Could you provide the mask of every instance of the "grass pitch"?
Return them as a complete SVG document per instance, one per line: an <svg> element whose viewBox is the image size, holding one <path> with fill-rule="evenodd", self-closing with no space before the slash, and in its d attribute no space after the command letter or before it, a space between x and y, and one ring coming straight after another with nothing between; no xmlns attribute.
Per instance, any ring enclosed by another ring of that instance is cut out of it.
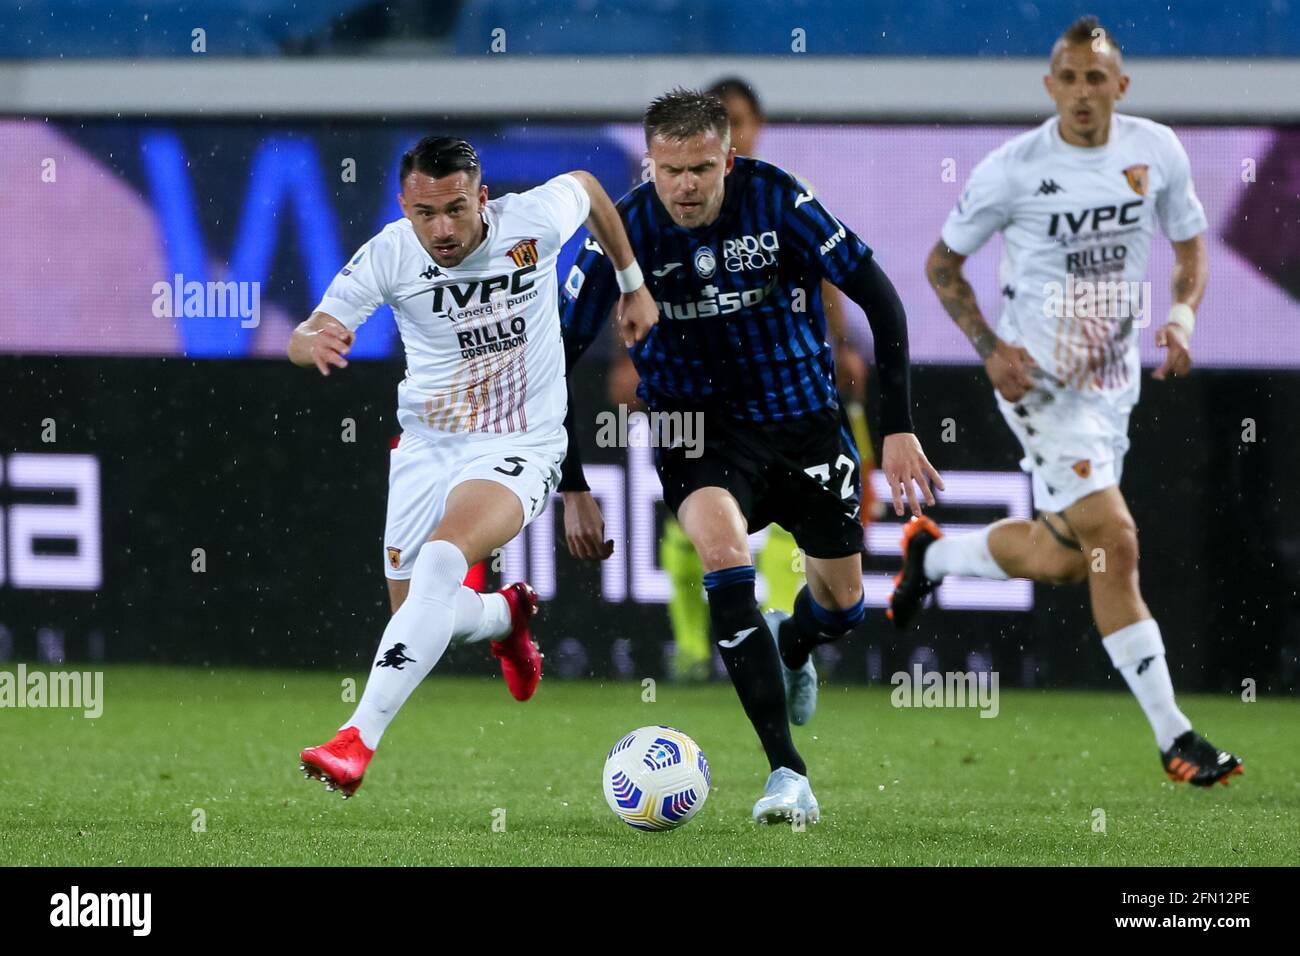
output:
<svg viewBox="0 0 1300 956"><path fill-rule="evenodd" d="M977 710L894 709L887 688L823 688L816 720L794 731L822 808L822 822L800 833L751 825L748 814L766 779L766 764L729 684L688 687L659 683L656 702L643 702L641 684L544 681L532 702L515 703L499 680L431 677L391 726L357 796L348 802L301 777L296 752L327 739L353 706L341 700L344 674L113 666L105 672L103 716L93 721L71 710L0 709L0 864L9 865L1120 865L1294 865L1300 858L1300 764L1294 755L1300 701L1188 695L1179 700L1199 731L1245 757L1246 774L1206 792L1166 782L1147 723L1127 693L1003 690L997 718L981 719ZM678 727L697 739L711 763L714 788L699 815L679 831L655 834L633 831L614 817L604 803L598 778L607 749L629 729L657 722Z"/></svg>

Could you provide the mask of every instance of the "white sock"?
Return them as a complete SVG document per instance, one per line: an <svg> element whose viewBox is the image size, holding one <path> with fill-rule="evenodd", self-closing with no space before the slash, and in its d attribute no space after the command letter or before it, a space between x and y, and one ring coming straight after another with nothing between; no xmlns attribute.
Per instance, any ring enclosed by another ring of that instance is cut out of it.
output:
<svg viewBox="0 0 1300 956"><path fill-rule="evenodd" d="M504 596L498 593L482 594L462 585L456 599L456 614L452 637L456 645L468 644L490 639L499 639L510 633L511 619L509 606Z"/></svg>
<svg viewBox="0 0 1300 956"><path fill-rule="evenodd" d="M408 598L388 622L362 697L353 715L343 726L357 726L363 743L373 750L396 713L446 650L451 637L459 589L468 569L466 559L457 547L448 541L426 541L415 559Z"/></svg>
<svg viewBox="0 0 1300 956"><path fill-rule="evenodd" d="M988 541L992 525L978 531L963 535L945 536L931 543L925 552L923 564L925 576L932 581L938 581L949 574L1004 580L1010 577L997 563L990 552Z"/></svg>
<svg viewBox="0 0 1300 956"><path fill-rule="evenodd" d="M1149 720L1161 752L1167 751L1177 737L1191 729L1191 723L1177 707L1159 627L1153 619L1146 619L1123 628L1103 638L1102 642L1116 668L1124 678Z"/></svg>

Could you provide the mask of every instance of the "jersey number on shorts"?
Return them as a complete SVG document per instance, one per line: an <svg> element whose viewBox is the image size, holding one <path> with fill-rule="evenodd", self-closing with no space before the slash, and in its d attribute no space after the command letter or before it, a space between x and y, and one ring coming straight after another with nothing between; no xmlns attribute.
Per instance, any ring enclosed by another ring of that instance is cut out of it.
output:
<svg viewBox="0 0 1300 956"><path fill-rule="evenodd" d="M516 477L521 474L523 469L524 459L518 456L509 456L503 460L513 464L513 470L508 470L500 466L497 466L493 469L508 477Z"/></svg>
<svg viewBox="0 0 1300 956"><path fill-rule="evenodd" d="M846 500L851 497L854 491L851 481L855 466L854 460L841 453L834 463L836 468L843 470L843 480L840 494L841 500ZM806 473L815 478L824 486L828 485L831 479L831 463L825 463L804 469Z"/></svg>

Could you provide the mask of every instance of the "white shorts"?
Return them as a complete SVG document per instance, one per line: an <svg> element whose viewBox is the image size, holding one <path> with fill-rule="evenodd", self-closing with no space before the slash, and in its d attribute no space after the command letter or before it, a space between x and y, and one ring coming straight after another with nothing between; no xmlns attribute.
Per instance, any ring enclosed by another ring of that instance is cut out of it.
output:
<svg viewBox="0 0 1300 956"><path fill-rule="evenodd" d="M1048 385L1036 387L1017 403L1011 403L995 393L1000 410L1026 453L1019 466L1031 475L1034 506L1037 510L1059 512L1088 494L1120 483L1123 458L1130 445L1127 430L1132 405L1100 392L1088 392Z"/></svg>
<svg viewBox="0 0 1300 956"><path fill-rule="evenodd" d="M420 427L404 429L397 447L391 451L388 501L384 546L385 575L390 579L409 580L418 550L426 542L444 515L446 499L455 486L470 479L490 479L510 489L519 499L524 513L524 527L543 512L560 478L560 466L567 451L567 436L562 426L541 436L531 433L437 433Z"/></svg>

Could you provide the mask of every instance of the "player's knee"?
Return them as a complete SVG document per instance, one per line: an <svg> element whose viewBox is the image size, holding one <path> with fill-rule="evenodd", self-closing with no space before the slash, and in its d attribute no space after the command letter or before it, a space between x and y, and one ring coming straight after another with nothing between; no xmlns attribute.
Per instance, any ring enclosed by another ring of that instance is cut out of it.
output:
<svg viewBox="0 0 1300 956"><path fill-rule="evenodd" d="M1139 547L1137 529L1131 520L1120 519L1106 525L1090 544L1084 557L1091 571L1116 575L1129 575L1137 573L1139 560Z"/></svg>
<svg viewBox="0 0 1300 956"><path fill-rule="evenodd" d="M1054 548L1048 552L1048 559L1043 562L1044 572L1041 580L1045 583L1056 586L1066 586L1086 581L1088 574L1088 562L1083 551L1077 548L1068 548L1058 542L1053 541Z"/></svg>
<svg viewBox="0 0 1300 956"><path fill-rule="evenodd" d="M696 548L703 568L706 572L750 564L752 559L747 547L743 547L727 541L711 541L697 544Z"/></svg>
<svg viewBox="0 0 1300 956"><path fill-rule="evenodd" d="M863 606L864 596L860 574L841 582L837 582L833 584L823 583L820 593L816 595L818 604L826 609L849 611Z"/></svg>
<svg viewBox="0 0 1300 956"><path fill-rule="evenodd" d="M844 606L833 600L827 601L825 605L814 598L807 587L803 588L796 598L794 615L802 630L837 638L846 634L859 624L865 616L865 602L859 585L856 600Z"/></svg>

